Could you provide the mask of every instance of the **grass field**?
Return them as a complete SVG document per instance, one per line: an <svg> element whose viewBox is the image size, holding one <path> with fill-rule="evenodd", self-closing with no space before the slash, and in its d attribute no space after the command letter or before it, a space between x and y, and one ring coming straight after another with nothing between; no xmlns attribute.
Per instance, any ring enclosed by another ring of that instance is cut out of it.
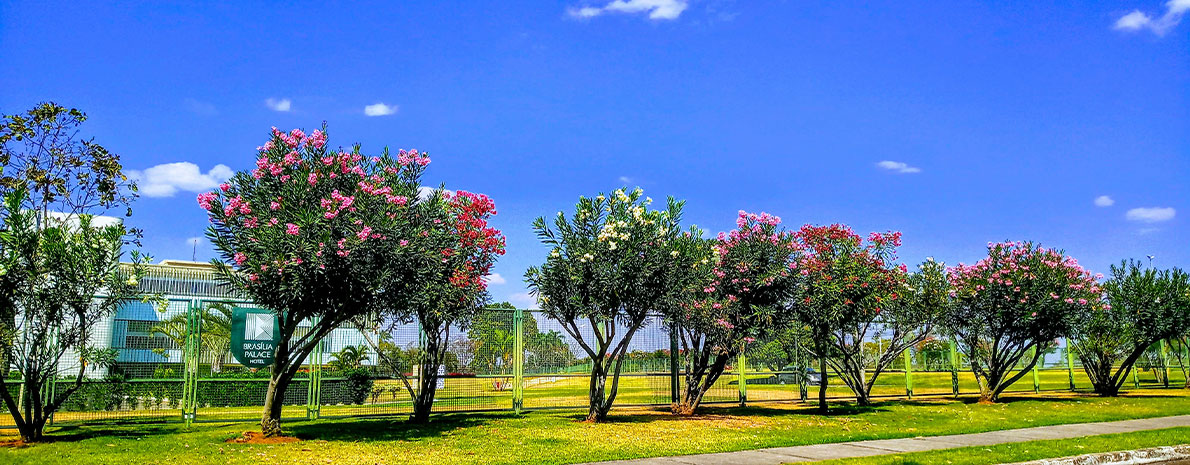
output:
<svg viewBox="0 0 1190 465"><path fill-rule="evenodd" d="M437 393L436 411L512 410L511 378L449 378ZM525 377L524 404L525 409L580 408L586 405L587 379L586 375L529 375ZM341 417L367 415L409 414L412 406L406 393L393 389L402 386L398 380L377 380L384 392L360 405L322 405L322 417ZM617 401L618 405L667 405L670 401L670 381L667 374L657 373L648 375L633 374L622 377ZM181 410L173 408L111 411L59 412L54 419L61 424L107 421L181 421ZM773 384L777 379L772 372L748 372L747 399L754 402L797 401L801 399L797 384ZM199 399L198 419L219 421L252 420L259 417L260 406L234 407L219 406L218 401ZM913 372L914 393L925 397L952 394L951 373L947 372ZM739 398L739 383L736 373L727 373L704 398L706 403L737 403ZM905 373L893 371L881 374L873 390L875 396L906 396ZM1045 391L1069 390L1071 375L1064 369L1039 370L1039 388ZM853 400L853 393L836 379L828 383L828 396L835 400ZM974 376L967 370L958 373L960 392L974 395L979 391ZM1011 387L1013 392L1033 392L1033 376L1027 374ZM305 404L284 407L284 417L294 419L307 417ZM1091 386L1084 372L1076 369L1074 376L1076 389L1088 390ZM1146 387L1157 386L1153 372L1144 372L1139 378ZM1184 382L1179 369L1171 371L1171 386L1181 386ZM11 417L0 415L0 425L12 425ZM809 386L810 399L816 398L817 387Z"/></svg>
<svg viewBox="0 0 1190 465"><path fill-rule="evenodd" d="M990 446L969 447L945 450L818 462L823 465L985 465L1064 457L1103 452L1122 451L1190 443L1190 427L1103 435L1069 439L1036 441Z"/></svg>
<svg viewBox="0 0 1190 465"><path fill-rule="evenodd" d="M436 416L429 426L413 426L398 417L287 422L287 432L303 440L299 443L276 445L229 444L224 441L256 427L248 422L199 423L189 428L176 424L134 424L51 428L55 441L28 447L0 449L0 463L132 463L191 464L216 462L230 464L287 463L361 464L366 463L561 463L725 451L869 439L954 434L1054 424L1114 420L1190 413L1190 391L1150 389L1111 399L1068 393L1020 394L993 405L976 404L970 396L959 400L935 398L883 402L866 409L840 403L830 416L816 415L811 407L797 402L759 406L707 408L701 416L677 419L659 408L614 409L611 421L599 424L580 423L584 412L575 410L538 411L522 415L507 413L475 413Z"/></svg>

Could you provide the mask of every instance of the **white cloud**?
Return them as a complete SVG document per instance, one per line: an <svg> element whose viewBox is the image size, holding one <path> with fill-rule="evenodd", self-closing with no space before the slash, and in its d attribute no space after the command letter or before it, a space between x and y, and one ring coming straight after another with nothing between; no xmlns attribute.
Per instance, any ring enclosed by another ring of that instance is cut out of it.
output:
<svg viewBox="0 0 1190 465"><path fill-rule="evenodd" d="M418 200L424 200L429 199L437 189L427 186L419 186L418 191ZM447 195L453 195L454 191L447 189L443 189L443 192Z"/></svg>
<svg viewBox="0 0 1190 465"><path fill-rule="evenodd" d="M911 166L903 162L891 161L879 161L876 166L882 169L904 174L920 173L920 168Z"/></svg>
<svg viewBox="0 0 1190 465"><path fill-rule="evenodd" d="M1109 196L1105 195L1101 195L1094 199L1094 205L1098 207L1109 207L1114 205L1115 201Z"/></svg>
<svg viewBox="0 0 1190 465"><path fill-rule="evenodd" d="M632 179L626 176L621 176L617 179L623 184L630 184L632 181Z"/></svg>
<svg viewBox="0 0 1190 465"><path fill-rule="evenodd" d="M148 197L170 197L179 191L201 192L213 189L221 183L229 179L234 173L230 167L222 164L216 165L204 174L196 164L188 162L177 162L157 165L141 171L133 170L127 172L127 176L138 183L139 192Z"/></svg>
<svg viewBox="0 0 1190 465"><path fill-rule="evenodd" d="M688 8L688 0L614 0L601 7L587 6L567 9L567 13L572 17L582 19L589 19L606 13L647 14L649 19L656 20L675 20Z"/></svg>
<svg viewBox="0 0 1190 465"><path fill-rule="evenodd" d="M489 285L501 285L506 284L506 280L503 276L498 273L493 273L486 276L485 279Z"/></svg>
<svg viewBox="0 0 1190 465"><path fill-rule="evenodd" d="M214 116L218 115L218 111L214 105L206 102L202 102L192 98L186 98L183 103L188 110L200 116Z"/></svg>
<svg viewBox="0 0 1190 465"><path fill-rule="evenodd" d="M1142 208L1134 208L1127 211L1126 215L1126 219L1130 221L1149 223L1154 223L1166 221L1173 219L1176 214L1176 210L1171 207L1144 207Z"/></svg>
<svg viewBox="0 0 1190 465"><path fill-rule="evenodd" d="M370 116L383 116L395 114L398 109L398 105L389 105L379 102L377 103L365 106L364 111L365 115Z"/></svg>
<svg viewBox="0 0 1190 465"><path fill-rule="evenodd" d="M290 99L282 99L268 98L265 102L266 106L272 110L280 112L287 112L291 110L291 103L292 103Z"/></svg>
<svg viewBox="0 0 1190 465"><path fill-rule="evenodd" d="M1186 12L1190 10L1190 0L1170 0L1165 4L1166 10L1162 16L1154 17L1139 10L1135 10L1119 18L1112 27L1118 30L1131 31L1148 30L1161 37L1179 24Z"/></svg>
<svg viewBox="0 0 1190 465"><path fill-rule="evenodd" d="M509 296L508 301L518 308L527 309L538 309L539 307L536 298L528 292L523 292L519 293L516 293Z"/></svg>

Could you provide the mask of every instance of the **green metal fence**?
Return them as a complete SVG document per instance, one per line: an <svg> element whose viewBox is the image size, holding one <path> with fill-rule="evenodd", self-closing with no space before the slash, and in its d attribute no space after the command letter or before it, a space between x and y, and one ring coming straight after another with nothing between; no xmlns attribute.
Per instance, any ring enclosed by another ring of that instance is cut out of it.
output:
<svg viewBox="0 0 1190 465"><path fill-rule="evenodd" d="M91 346L106 345L118 350L115 365L93 374L54 417L55 424L118 421L219 421L259 419L268 381L268 372L239 366L229 351L231 309L253 304L227 297L225 290L186 282L160 281L157 288L173 292L163 311L138 302L129 302L92 334ZM436 412L507 411L586 407L590 364L584 351L560 326L537 311L493 308L479 313L466 328L452 328L434 408ZM425 342L417 324L400 324L376 334L349 327L337 329L321 342L284 396L283 416L289 419L408 414L412 411L404 380L416 385L416 355ZM727 370L703 399L706 404L743 404L751 402L800 402L817 396L806 368L818 366L805 351L794 350L787 360L775 361L750 346ZM617 400L619 406L665 406L677 400L683 385L676 340L661 317L653 315L633 339L624 363ZM978 385L961 353L948 341L933 341L905 352L874 384L874 397L956 396L978 393ZM1091 386L1076 358L1064 346L1046 355L1030 375L1022 376L1010 392L1088 390ZM1163 342L1137 364L1130 388L1184 386L1187 347L1182 343L1169 348ZM855 397L847 387L836 381L829 383L828 398L843 401ZM64 380L52 385L43 396L60 396L71 383ZM60 364L63 377L76 372L78 365ZM0 414L0 427L12 427L12 419ZM19 380L8 380L9 390L18 387ZM183 288L191 295L179 296L176 291ZM819 374L834 380L835 373Z"/></svg>

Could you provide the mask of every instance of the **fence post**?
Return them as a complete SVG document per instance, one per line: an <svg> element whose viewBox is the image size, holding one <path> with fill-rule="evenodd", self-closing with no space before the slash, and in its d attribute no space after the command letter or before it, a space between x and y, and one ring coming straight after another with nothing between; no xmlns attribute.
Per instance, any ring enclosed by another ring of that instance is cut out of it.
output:
<svg viewBox="0 0 1190 465"><path fill-rule="evenodd" d="M512 406L515 413L519 414L523 411L524 387L524 336L523 321L524 317L522 309L518 308L514 310L514 337L513 360L514 368L513 393Z"/></svg>
<svg viewBox="0 0 1190 465"><path fill-rule="evenodd" d="M322 360L325 344L325 340L321 340L316 343L315 348L307 358L308 374L308 386L307 391L308 395L306 408L307 408L307 420L317 420L320 416L321 396L322 374ZM317 317L313 323L317 325Z"/></svg>
<svg viewBox="0 0 1190 465"><path fill-rule="evenodd" d="M1163 377L1163 384L1165 388L1169 389L1169 381L1170 375L1168 346L1167 341L1163 339L1160 342L1160 347Z"/></svg>
<svg viewBox="0 0 1190 465"><path fill-rule="evenodd" d="M803 403L808 400L808 389L807 385L808 369L806 361L800 342L800 336L794 342L794 369L797 370L795 377L796 382L798 383L800 398Z"/></svg>
<svg viewBox="0 0 1190 465"><path fill-rule="evenodd" d="M1034 363L1032 369L1033 385L1033 389L1035 393L1040 393L1039 366L1044 363L1044 353L1042 355L1038 357L1038 361ZM1035 346L1033 350L1035 357L1041 350L1040 346Z"/></svg>
<svg viewBox="0 0 1190 465"><path fill-rule="evenodd" d="M906 348L903 354L905 359L905 380L906 394L907 398L912 399L913 397L912 362L912 353L910 348Z"/></svg>
<svg viewBox="0 0 1190 465"><path fill-rule="evenodd" d="M737 361L738 368L737 369L737 376L739 388L739 407L746 407L747 397L746 366L746 358L742 346Z"/></svg>
<svg viewBox="0 0 1190 465"><path fill-rule="evenodd" d="M43 386L41 396L43 405L49 405L54 400L56 393L57 366L55 365ZM57 328L55 327L49 334L49 338L46 344L51 347L57 346L58 342ZM53 426L55 414L51 413L48 418L48 425Z"/></svg>
<svg viewBox="0 0 1190 465"><path fill-rule="evenodd" d="M183 419L186 426L190 426L196 418L197 407L198 375L201 352L201 316L202 306L201 301L195 299L190 301L186 310L186 335L183 347L183 358L185 362L184 371L182 409Z"/></svg>
<svg viewBox="0 0 1190 465"><path fill-rule="evenodd" d="M1068 337L1066 341L1066 360L1068 371L1069 386L1071 391L1075 391L1076 387L1074 378L1073 355L1073 344Z"/></svg>
<svg viewBox="0 0 1190 465"><path fill-rule="evenodd" d="M952 337L949 342L952 391L955 398L958 398L960 393L958 375L959 363L959 359L957 345L957 341Z"/></svg>
<svg viewBox="0 0 1190 465"><path fill-rule="evenodd" d="M670 325L670 374L671 404L675 405L680 402L681 387L680 382L679 341L680 327L676 321Z"/></svg>

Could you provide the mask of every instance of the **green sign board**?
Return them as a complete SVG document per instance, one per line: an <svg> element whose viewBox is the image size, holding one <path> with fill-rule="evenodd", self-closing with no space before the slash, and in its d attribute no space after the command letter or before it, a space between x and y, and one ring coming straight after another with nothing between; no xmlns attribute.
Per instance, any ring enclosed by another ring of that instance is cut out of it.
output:
<svg viewBox="0 0 1190 465"><path fill-rule="evenodd" d="M279 342L279 330L280 323L278 315L267 309L236 307L232 316L231 341L231 349L234 357L244 366L254 368L262 368L270 366L274 363L276 349Z"/></svg>

